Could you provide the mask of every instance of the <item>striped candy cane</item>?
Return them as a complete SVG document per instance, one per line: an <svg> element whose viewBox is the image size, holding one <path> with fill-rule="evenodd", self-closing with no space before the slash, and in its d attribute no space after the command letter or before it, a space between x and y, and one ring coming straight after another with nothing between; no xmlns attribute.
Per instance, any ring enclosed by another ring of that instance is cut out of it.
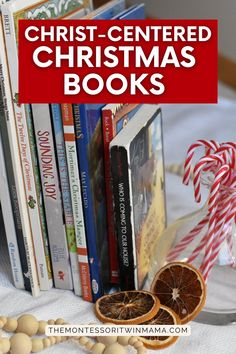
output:
<svg viewBox="0 0 236 354"><path fill-rule="evenodd" d="M206 230L198 245L197 245L188 259L191 264L199 255L201 251L205 251L200 269L206 279L208 277L218 256L222 244L226 241L228 246L229 251L232 256L232 261L234 261L233 252L233 242L231 228L231 224L236 221L236 143L228 142L220 144L213 140L199 140L194 144L192 144L188 150L186 160L184 166L184 170L183 183L187 185L190 179L192 162L196 150L201 147L205 147L205 155L199 159L193 170L193 177L194 193L196 202L201 202L201 179L202 173L211 173L212 184L210 190L208 202L208 214L186 235L180 241L169 253L167 259L171 261L177 258L196 237L201 234L204 229Z"/></svg>
<svg viewBox="0 0 236 354"><path fill-rule="evenodd" d="M187 155L184 166L184 170L183 183L186 185L188 185L191 175L191 169L193 157L196 151L199 147L204 147L206 152L206 155L210 154L211 150L213 152L218 149L220 145L216 141L212 140L199 140L194 144L192 144L188 150Z"/></svg>

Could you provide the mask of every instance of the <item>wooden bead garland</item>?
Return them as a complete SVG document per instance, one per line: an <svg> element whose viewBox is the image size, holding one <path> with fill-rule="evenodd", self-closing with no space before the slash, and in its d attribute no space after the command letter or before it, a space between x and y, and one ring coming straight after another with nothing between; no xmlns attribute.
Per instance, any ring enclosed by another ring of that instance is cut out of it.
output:
<svg viewBox="0 0 236 354"><path fill-rule="evenodd" d="M9 333L10 332L14 333L11 338L0 337L0 354L4 354L8 353L13 354L24 354L37 353L51 346L70 339L70 337L60 336L53 336L41 338L30 338L36 335L41 335L45 334L45 329L47 325L60 325L67 324L61 317L54 321L51 319L47 321L39 321L32 315L26 314L19 317L18 320L8 317L0 316L0 328ZM71 337L74 342L88 350L92 354L126 354L125 346L131 345L137 352L137 354L145 354L146 350L142 342L137 337L121 336L120 337L114 336L104 336L96 338L97 342L87 337Z"/></svg>

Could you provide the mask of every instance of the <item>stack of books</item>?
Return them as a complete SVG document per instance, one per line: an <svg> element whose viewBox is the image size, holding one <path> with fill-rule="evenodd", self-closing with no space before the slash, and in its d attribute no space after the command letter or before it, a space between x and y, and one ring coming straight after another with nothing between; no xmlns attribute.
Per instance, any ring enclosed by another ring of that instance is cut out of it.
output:
<svg viewBox="0 0 236 354"><path fill-rule="evenodd" d="M142 287L148 272L153 246L165 226L165 201L162 145L161 110L157 105L117 104L18 104L18 49L17 36L19 19L44 19L49 18L78 19L82 18L101 19L138 19L145 18L144 4L136 5L126 9L124 0L113 0L93 12L91 2L84 0L43 0L11 0L1 5L0 46L0 169L1 176L0 196L14 283L17 288L29 291L36 297L40 291L47 291L54 286L59 289L74 290L75 294L88 301L95 301L105 292L110 292L113 288L130 289Z"/></svg>

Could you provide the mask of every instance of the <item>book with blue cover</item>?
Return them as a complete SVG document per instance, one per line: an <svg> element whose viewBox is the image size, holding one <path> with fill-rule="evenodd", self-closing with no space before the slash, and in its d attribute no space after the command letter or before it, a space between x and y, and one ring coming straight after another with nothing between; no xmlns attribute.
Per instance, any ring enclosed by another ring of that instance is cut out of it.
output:
<svg viewBox="0 0 236 354"><path fill-rule="evenodd" d="M128 20L126 19L132 20L132 19L136 20L140 19L144 19L146 18L145 11L145 4L140 4L138 5L134 5L118 14L111 19L113 19Z"/></svg>
<svg viewBox="0 0 236 354"><path fill-rule="evenodd" d="M82 104L73 106L79 108L79 114L74 115L75 121L77 148L81 181L86 232L90 271L93 296L93 302L103 295L104 291L108 290L109 276L109 261L107 235L105 189L104 176L103 140L102 137L102 117L101 110L104 104Z"/></svg>
<svg viewBox="0 0 236 354"><path fill-rule="evenodd" d="M83 17L83 19L110 19L125 10L125 0L112 0L114 1L110 1L104 5L97 9L93 11L89 14Z"/></svg>

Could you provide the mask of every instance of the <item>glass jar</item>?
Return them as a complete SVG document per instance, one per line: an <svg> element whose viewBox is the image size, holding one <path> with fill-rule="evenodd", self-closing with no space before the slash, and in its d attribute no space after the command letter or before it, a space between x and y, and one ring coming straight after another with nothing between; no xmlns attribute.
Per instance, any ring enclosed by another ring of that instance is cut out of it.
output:
<svg viewBox="0 0 236 354"><path fill-rule="evenodd" d="M160 268L171 261L182 261L190 263L202 272L207 283L207 297L206 304L202 313L198 316L197 321L217 325L224 325L236 322L236 269L235 265L236 243L235 221L234 212L234 205L228 210L225 203L222 207L222 217L219 213L218 223L218 229L215 224L215 241L217 240L217 235L219 243L215 242L211 253L212 261L207 263L206 252L208 244L204 239L209 233L209 214L209 202L207 201L204 207L198 211L179 219L166 228L163 233L157 241L154 248L150 271L146 285L146 288L150 288L152 280ZM234 199L236 192L236 187L230 187L225 189L223 193L225 200ZM209 177L202 179L202 183L210 187L212 182ZM228 219L224 216L228 214ZM232 218L229 217L230 211ZM224 223L223 221L229 221Z"/></svg>

